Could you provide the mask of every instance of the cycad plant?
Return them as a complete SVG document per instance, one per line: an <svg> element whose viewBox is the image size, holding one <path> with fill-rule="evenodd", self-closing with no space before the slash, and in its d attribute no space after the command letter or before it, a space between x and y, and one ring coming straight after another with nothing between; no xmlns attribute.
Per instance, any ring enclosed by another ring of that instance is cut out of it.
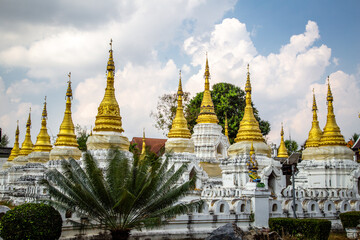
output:
<svg viewBox="0 0 360 240"><path fill-rule="evenodd" d="M82 217L86 217L93 222L97 223L105 229L110 231L113 239L128 239L131 229L153 228L165 223L166 219L197 210L203 205L201 200L188 203L181 202L181 198L194 186L195 182L194 178L182 184L178 184L181 176L186 169L185 164L176 171L173 166L168 169L168 157L163 159L151 154L140 156L135 154L133 159L127 158L123 153L113 150L108 156L108 167L104 169L99 168L97 162L88 151L84 157L84 168L80 166L79 162L73 159L61 161L63 168L61 172L56 169L48 171L44 182L47 186L51 198L50 202L58 208L75 212Z"/></svg>

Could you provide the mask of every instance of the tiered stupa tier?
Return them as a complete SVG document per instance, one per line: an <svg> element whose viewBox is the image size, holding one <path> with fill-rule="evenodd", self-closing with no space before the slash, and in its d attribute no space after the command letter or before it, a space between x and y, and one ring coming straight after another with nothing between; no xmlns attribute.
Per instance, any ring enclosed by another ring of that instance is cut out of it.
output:
<svg viewBox="0 0 360 240"><path fill-rule="evenodd" d="M11 153L8 159L8 161L11 161L18 156L20 151L19 144L19 121L17 121L17 126L15 134L15 140L13 150L12 148Z"/></svg>
<svg viewBox="0 0 360 240"><path fill-rule="evenodd" d="M20 150L19 145L19 121L17 121L17 126L15 134L15 140L14 145L12 149L9 157L7 161L3 164L2 168L5 169L6 169L12 166L13 165L13 161L17 156L18 158Z"/></svg>
<svg viewBox="0 0 360 240"><path fill-rule="evenodd" d="M278 151L277 157L280 158L287 158L289 157L288 154L286 146L285 147L284 137L283 124L281 127L281 140L280 145Z"/></svg>
<svg viewBox="0 0 360 240"><path fill-rule="evenodd" d="M23 142L20 150L18 156L14 158L13 163L13 164L18 165L23 165L27 163L27 157L33 150L33 144L31 139L31 135L30 131L31 127L31 108L30 110L26 126L26 131L25 138Z"/></svg>
<svg viewBox="0 0 360 240"><path fill-rule="evenodd" d="M247 80L245 85L246 99L246 104L243 118L240 122L239 130L235 139L235 144L231 145L228 150L229 156L235 156L241 154L248 154L250 150L252 142L253 143L256 155L265 155L270 157L271 150L269 146L265 142L265 140L261 132L258 121L255 119L253 108L251 104L252 100L251 99L251 92L252 90L250 81L249 64L248 66Z"/></svg>
<svg viewBox="0 0 360 240"><path fill-rule="evenodd" d="M88 150L110 149L115 148L124 151L128 151L130 145L129 141L126 137L121 134L123 131L119 105L116 99L115 94L114 82L115 72L115 67L113 58L112 41L110 42L109 59L107 65L107 84L104 97L98 108L98 113L95 121L95 125L92 136L89 137L87 141L87 146Z"/></svg>
<svg viewBox="0 0 360 240"><path fill-rule="evenodd" d="M222 127L218 123L219 121L216 115L214 105L211 97L210 86L210 73L208 59L206 56L205 75L204 73L205 82L205 86L203 94L203 98L200 107L200 112L196 121L197 123L194 127L194 132L192 136L193 141L195 146L195 153L197 157L200 161L200 164L208 174L210 176L217 177L221 177L221 170L219 166L220 159L227 157L227 149L229 145L228 139L222 132Z"/></svg>
<svg viewBox="0 0 360 240"><path fill-rule="evenodd" d="M168 134L168 138L169 138L165 144L165 148L167 152L181 153L183 152L194 153L194 144L191 138L191 134L188 128L187 121L184 116L183 107L183 94L181 78L181 73L180 71L179 84L177 94L177 108L175 117L172 123L172 127Z"/></svg>
<svg viewBox="0 0 360 240"><path fill-rule="evenodd" d="M323 133L319 142L319 153L318 157L320 160L327 159L338 159L336 160L346 159L353 160L354 153L351 149L346 146L346 143L338 125L337 125L334 112L332 91L331 91L329 77L328 80L327 103L328 112L326 124L324 128Z"/></svg>
<svg viewBox="0 0 360 240"><path fill-rule="evenodd" d="M71 73L69 73L69 77L68 86L66 94L66 107L63 120L60 126L60 129L55 143L55 147L51 150L50 155L50 160L54 160L72 158L79 160L81 156L81 152L78 147L77 139L76 138L74 125L72 119L71 105L71 101L73 97L72 95L71 82Z"/></svg>
<svg viewBox="0 0 360 240"><path fill-rule="evenodd" d="M313 102L312 109L313 115L312 126L309 132L309 134L308 139L307 139L305 144L305 148L302 153L302 159L305 160L310 160L315 158L316 156L320 140L322 135L322 131L320 128L317 114L317 110L318 110L316 102L315 93L313 93Z"/></svg>
<svg viewBox="0 0 360 240"><path fill-rule="evenodd" d="M39 133L37 137L37 140L34 146L33 151L33 152L28 155L28 161L31 162L45 162L49 160L49 154L52 149L52 146L50 141L50 137L47 130L47 117L46 100L46 96L45 99L42 115L41 128Z"/></svg>

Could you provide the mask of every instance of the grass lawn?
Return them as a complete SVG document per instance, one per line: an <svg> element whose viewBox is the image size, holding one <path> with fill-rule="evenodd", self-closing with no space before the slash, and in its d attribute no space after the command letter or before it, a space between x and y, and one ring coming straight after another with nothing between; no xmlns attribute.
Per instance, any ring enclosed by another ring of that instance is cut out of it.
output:
<svg viewBox="0 0 360 240"><path fill-rule="evenodd" d="M330 233L330 235L328 239L329 240L345 240L349 238L346 237L346 233L344 232L338 233L338 232L336 233Z"/></svg>

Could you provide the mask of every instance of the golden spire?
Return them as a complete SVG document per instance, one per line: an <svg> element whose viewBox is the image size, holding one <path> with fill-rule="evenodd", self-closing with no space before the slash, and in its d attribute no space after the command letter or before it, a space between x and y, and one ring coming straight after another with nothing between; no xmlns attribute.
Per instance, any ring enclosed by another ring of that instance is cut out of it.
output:
<svg viewBox="0 0 360 240"><path fill-rule="evenodd" d="M225 131L224 129L225 135L226 136L227 138L229 142L228 129L228 125L227 114L225 114L225 125L224 123L225 127Z"/></svg>
<svg viewBox="0 0 360 240"><path fill-rule="evenodd" d="M250 157L251 158L249 159L254 160L253 157L255 153L255 151L253 145L253 141L251 144L250 153L249 151Z"/></svg>
<svg viewBox="0 0 360 240"><path fill-rule="evenodd" d="M317 107L314 90L313 88L313 104L312 108L313 116L312 126L309 132L309 136L306 142L305 147L305 148L310 147L317 147L319 146L319 142L321 138L322 134L322 130L320 129L319 124L317 113Z"/></svg>
<svg viewBox="0 0 360 240"><path fill-rule="evenodd" d="M12 148L11 153L8 159L8 161L12 161L14 158L18 156L20 151L19 146L19 121L17 121L17 127L15 135L15 140L13 150Z"/></svg>
<svg viewBox="0 0 360 240"><path fill-rule="evenodd" d="M319 146L332 145L346 145L346 143L343 136L340 131L340 129L337 124L336 121L334 113L333 104L333 97L331 91L329 77L328 78L328 85L327 102L328 108L327 121L323 131L323 133L319 143Z"/></svg>
<svg viewBox="0 0 360 240"><path fill-rule="evenodd" d="M280 145L278 150L278 154L277 157L282 158L286 158L290 157L288 155L286 145L285 147L284 137L283 124L281 124L281 140Z"/></svg>
<svg viewBox="0 0 360 240"><path fill-rule="evenodd" d="M74 125L72 120L71 103L72 98L71 79L71 73L69 73L68 76L69 78L67 91L66 96L66 109L64 115L63 121L62 121L57 139L54 145L57 146L63 146L78 147L78 145L74 129Z"/></svg>
<svg viewBox="0 0 360 240"><path fill-rule="evenodd" d="M169 138L191 138L191 134L189 129L188 128L187 122L184 116L183 109L183 103L182 99L183 95L181 79L181 72L180 70L179 77L179 84L177 93L178 97L177 102L177 108L175 117L172 124L172 127L169 132L168 135Z"/></svg>
<svg viewBox="0 0 360 240"><path fill-rule="evenodd" d="M207 54L206 57L206 64L204 77L205 79L205 89L203 93L203 97L202 102L200 108L200 112L196 121L198 123L218 123L219 121L215 113L214 106L214 105L211 98L210 85L209 81L210 77L210 74Z"/></svg>
<svg viewBox="0 0 360 240"><path fill-rule="evenodd" d="M145 134L145 127L143 130L142 147L141 155L144 155L146 151L145 135Z"/></svg>
<svg viewBox="0 0 360 240"><path fill-rule="evenodd" d="M259 124L255 117L253 112L253 108L251 104L251 85L250 80L249 65L248 63L247 69L248 69L246 85L245 84L246 100L246 104L243 118L240 123L239 129L237 135L235 139L235 142L246 141L250 141L265 142L260 129Z"/></svg>
<svg viewBox="0 0 360 240"><path fill-rule="evenodd" d="M38 134L36 143L35 143L33 151L36 152L50 152L52 148L51 142L50 141L50 137L47 131L47 126L46 128L47 122L47 118L46 99L46 95L45 98L44 105L43 109L42 116L41 128L39 134Z"/></svg>
<svg viewBox="0 0 360 240"><path fill-rule="evenodd" d="M32 152L33 148L33 144L31 140L30 128L31 126L31 107L30 110L28 120L26 126L26 133L24 142L22 144L21 151L20 149L19 156L26 156Z"/></svg>
<svg viewBox="0 0 360 240"><path fill-rule="evenodd" d="M113 59L112 39L110 43L110 48L109 52L110 52L109 58L107 66L107 84L104 97L98 108L98 113L96 117L94 130L92 131L97 132L107 131L114 132L118 132L120 133L124 131L122 125L120 113L120 109L117 101L115 97L114 79L115 73L115 67Z"/></svg>

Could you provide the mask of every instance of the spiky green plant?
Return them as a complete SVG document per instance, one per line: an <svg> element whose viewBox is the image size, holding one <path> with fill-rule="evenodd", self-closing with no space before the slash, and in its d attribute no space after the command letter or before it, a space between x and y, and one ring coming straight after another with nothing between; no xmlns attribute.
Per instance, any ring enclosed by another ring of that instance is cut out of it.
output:
<svg viewBox="0 0 360 240"><path fill-rule="evenodd" d="M127 239L131 229L152 228L164 224L166 220L175 216L197 210L203 205L201 200L188 203L184 203L179 200L196 184L194 178L182 184L177 184L181 176L186 169L185 164L175 171L174 167L168 168L168 157L163 159L149 154L141 157L135 154L133 159L129 159L117 150L109 153L107 169L101 170L93 156L88 151L84 157L84 169L80 166L78 161L73 159L67 160L62 160L62 172L55 169L47 171L44 182L47 186L51 198L50 202L56 207L66 210L70 210L99 224L105 229L110 231L113 239Z"/></svg>

